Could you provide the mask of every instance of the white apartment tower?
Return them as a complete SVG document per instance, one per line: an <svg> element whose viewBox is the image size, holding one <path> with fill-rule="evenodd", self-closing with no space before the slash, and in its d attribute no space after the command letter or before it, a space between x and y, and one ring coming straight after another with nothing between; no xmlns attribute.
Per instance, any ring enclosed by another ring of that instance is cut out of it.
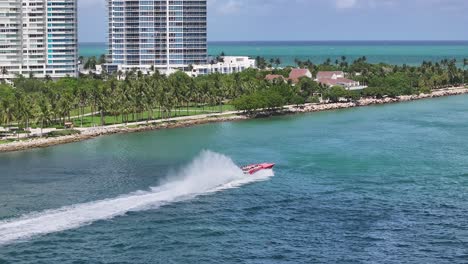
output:
<svg viewBox="0 0 468 264"><path fill-rule="evenodd" d="M109 53L107 71L123 70L135 68L144 69L151 67L158 69L183 69L191 65L207 63L207 0L107 0L108 6L109 26L108 45Z"/></svg>
<svg viewBox="0 0 468 264"><path fill-rule="evenodd" d="M0 79L14 78L18 74L28 76L32 73L35 77L42 78L49 76L53 78L58 78L68 76L76 77L78 75L77 62L77 0L0 0Z"/></svg>

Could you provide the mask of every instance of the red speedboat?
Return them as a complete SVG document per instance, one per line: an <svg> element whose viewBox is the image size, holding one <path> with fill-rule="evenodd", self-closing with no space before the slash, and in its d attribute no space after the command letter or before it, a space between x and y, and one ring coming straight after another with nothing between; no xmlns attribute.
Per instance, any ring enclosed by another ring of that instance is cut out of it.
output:
<svg viewBox="0 0 468 264"><path fill-rule="evenodd" d="M260 164L255 164L246 166L241 168L245 174L253 175L254 174L260 171L265 170L271 169L276 165L273 163L264 163Z"/></svg>

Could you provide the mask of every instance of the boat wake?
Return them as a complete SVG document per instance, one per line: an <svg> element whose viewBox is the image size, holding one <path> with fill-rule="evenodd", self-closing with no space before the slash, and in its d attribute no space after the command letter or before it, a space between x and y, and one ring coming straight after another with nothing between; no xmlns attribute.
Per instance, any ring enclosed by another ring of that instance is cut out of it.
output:
<svg viewBox="0 0 468 264"><path fill-rule="evenodd" d="M263 171L254 175L245 176L240 168L236 166L231 159L223 155L208 151L203 151L196 159L165 183L158 187L151 188L150 191L141 191L115 198L74 205L46 211L28 214L18 218L4 221L0 221L0 246L17 241L25 240L35 236L48 234L77 228L101 220L106 220L124 215L128 212L154 209L166 204L191 199L201 195L206 195L225 190L239 187L253 182L266 180L273 176L273 170Z"/></svg>

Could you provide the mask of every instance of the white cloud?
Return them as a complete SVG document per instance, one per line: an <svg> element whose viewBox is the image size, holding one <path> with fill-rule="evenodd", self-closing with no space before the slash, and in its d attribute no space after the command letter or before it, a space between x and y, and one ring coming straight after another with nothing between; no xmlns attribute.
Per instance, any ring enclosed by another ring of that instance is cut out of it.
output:
<svg viewBox="0 0 468 264"><path fill-rule="evenodd" d="M78 6L87 8L89 7L104 6L105 2L105 0L78 0Z"/></svg>
<svg viewBox="0 0 468 264"><path fill-rule="evenodd" d="M218 6L217 11L222 14L230 14L239 12L241 10L242 4L240 1L233 0L229 0L229 1L223 3Z"/></svg>
<svg viewBox="0 0 468 264"><path fill-rule="evenodd" d="M336 0L336 7L339 9L346 9L355 7L358 3L358 1L356 0Z"/></svg>
<svg viewBox="0 0 468 264"><path fill-rule="evenodd" d="M237 14L243 10L247 9L252 13L254 8L256 13L260 12L260 13L266 9L280 9L286 6L291 7L295 6L299 9L308 6L320 3L331 6L337 9L342 10L357 8L400 7L405 8L410 7L414 8L429 7L439 8L443 10L455 10L468 9L468 0L207 0L211 10L222 15L233 14ZM93 8L104 8L106 0L78 0L78 5L82 8L86 9Z"/></svg>
<svg viewBox="0 0 468 264"><path fill-rule="evenodd" d="M397 0L335 0L335 8L340 9L366 8L390 7L394 7L398 4L403 5L408 5L413 4L421 0L409 0L405 1ZM435 0L438 1L440 0Z"/></svg>

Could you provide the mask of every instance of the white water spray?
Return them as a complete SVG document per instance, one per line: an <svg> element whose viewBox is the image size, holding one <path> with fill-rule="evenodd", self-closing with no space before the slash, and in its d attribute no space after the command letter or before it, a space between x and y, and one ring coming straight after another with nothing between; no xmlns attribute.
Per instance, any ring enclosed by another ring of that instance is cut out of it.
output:
<svg viewBox="0 0 468 264"><path fill-rule="evenodd" d="M69 206L58 209L29 214L18 218L0 222L0 245L8 244L20 240L24 240L36 236L77 228L101 220L111 219L115 217L124 215L128 212L155 208L168 203L190 199L200 195L207 194L241 186L253 182L265 180L273 176L273 170L263 171L254 175L244 175L231 159L223 155L208 151L204 151L188 166L175 176L177 180L166 183L159 187L151 188L151 191L143 191L115 198Z"/></svg>

